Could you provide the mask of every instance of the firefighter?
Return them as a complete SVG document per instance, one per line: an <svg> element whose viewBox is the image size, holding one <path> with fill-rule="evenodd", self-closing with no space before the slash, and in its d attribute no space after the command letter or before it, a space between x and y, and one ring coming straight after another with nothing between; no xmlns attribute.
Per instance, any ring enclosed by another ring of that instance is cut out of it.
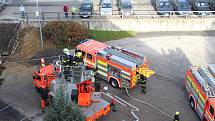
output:
<svg viewBox="0 0 215 121"><path fill-rule="evenodd" d="M82 52L78 51L75 53L74 61L75 60L77 62L82 62Z"/></svg>
<svg viewBox="0 0 215 121"><path fill-rule="evenodd" d="M63 53L64 51L65 56L64 54L63 60L62 60L64 65L76 65L78 64L74 61L74 57L70 54L69 49L65 48L64 47Z"/></svg>
<svg viewBox="0 0 215 121"><path fill-rule="evenodd" d="M143 76L142 76L140 80L140 82L142 89L142 91L145 95L146 93L146 84L147 78Z"/></svg>
<svg viewBox="0 0 215 121"><path fill-rule="evenodd" d="M115 112L117 111L115 107L116 103L116 98L115 100L114 94L111 101L111 103L112 111Z"/></svg>
<svg viewBox="0 0 215 121"><path fill-rule="evenodd" d="M179 121L179 113L178 110L175 114L173 121Z"/></svg>

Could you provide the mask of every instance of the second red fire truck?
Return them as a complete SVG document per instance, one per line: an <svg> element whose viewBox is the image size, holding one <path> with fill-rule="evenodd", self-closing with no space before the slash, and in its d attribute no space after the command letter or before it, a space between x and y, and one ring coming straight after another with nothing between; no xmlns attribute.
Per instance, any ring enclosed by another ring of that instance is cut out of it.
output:
<svg viewBox="0 0 215 121"><path fill-rule="evenodd" d="M189 101L192 109L195 110L202 121L215 121L215 64L210 64L206 66L192 66L187 70L186 75L185 83L186 89L188 93Z"/></svg>

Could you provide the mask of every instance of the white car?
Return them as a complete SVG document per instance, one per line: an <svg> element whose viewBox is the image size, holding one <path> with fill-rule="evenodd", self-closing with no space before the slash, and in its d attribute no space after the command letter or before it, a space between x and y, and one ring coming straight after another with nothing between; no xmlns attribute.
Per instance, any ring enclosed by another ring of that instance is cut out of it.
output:
<svg viewBox="0 0 215 121"><path fill-rule="evenodd" d="M112 1L110 0L102 0L100 7L100 14L103 15L112 15Z"/></svg>

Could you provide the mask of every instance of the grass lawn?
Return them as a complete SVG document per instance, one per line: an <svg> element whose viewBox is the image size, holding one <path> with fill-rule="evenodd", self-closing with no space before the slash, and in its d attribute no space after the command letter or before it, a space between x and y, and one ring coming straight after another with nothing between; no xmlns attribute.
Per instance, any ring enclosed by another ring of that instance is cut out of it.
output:
<svg viewBox="0 0 215 121"><path fill-rule="evenodd" d="M94 30L90 30L90 36L91 38L96 40L99 41L103 42L107 41L120 39L128 37L132 37L136 35L136 32L132 31L110 31Z"/></svg>

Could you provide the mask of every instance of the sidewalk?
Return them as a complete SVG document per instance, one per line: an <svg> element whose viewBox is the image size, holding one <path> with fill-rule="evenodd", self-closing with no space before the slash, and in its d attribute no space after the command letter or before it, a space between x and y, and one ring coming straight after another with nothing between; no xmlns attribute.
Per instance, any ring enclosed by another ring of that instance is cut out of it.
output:
<svg viewBox="0 0 215 121"><path fill-rule="evenodd" d="M7 7L7 8L3 10L0 14L0 18L20 18L20 14L18 14L19 12L19 7ZM61 16L65 16L63 14L63 6L39 6L39 12L62 12L61 15ZM29 14L28 15L28 19L37 19L36 16L35 12L37 11L37 7L33 6L25 6L26 12L27 13L31 13ZM48 17L57 17L57 13L49 13L50 14L44 16ZM14 14L15 13L17 14Z"/></svg>

